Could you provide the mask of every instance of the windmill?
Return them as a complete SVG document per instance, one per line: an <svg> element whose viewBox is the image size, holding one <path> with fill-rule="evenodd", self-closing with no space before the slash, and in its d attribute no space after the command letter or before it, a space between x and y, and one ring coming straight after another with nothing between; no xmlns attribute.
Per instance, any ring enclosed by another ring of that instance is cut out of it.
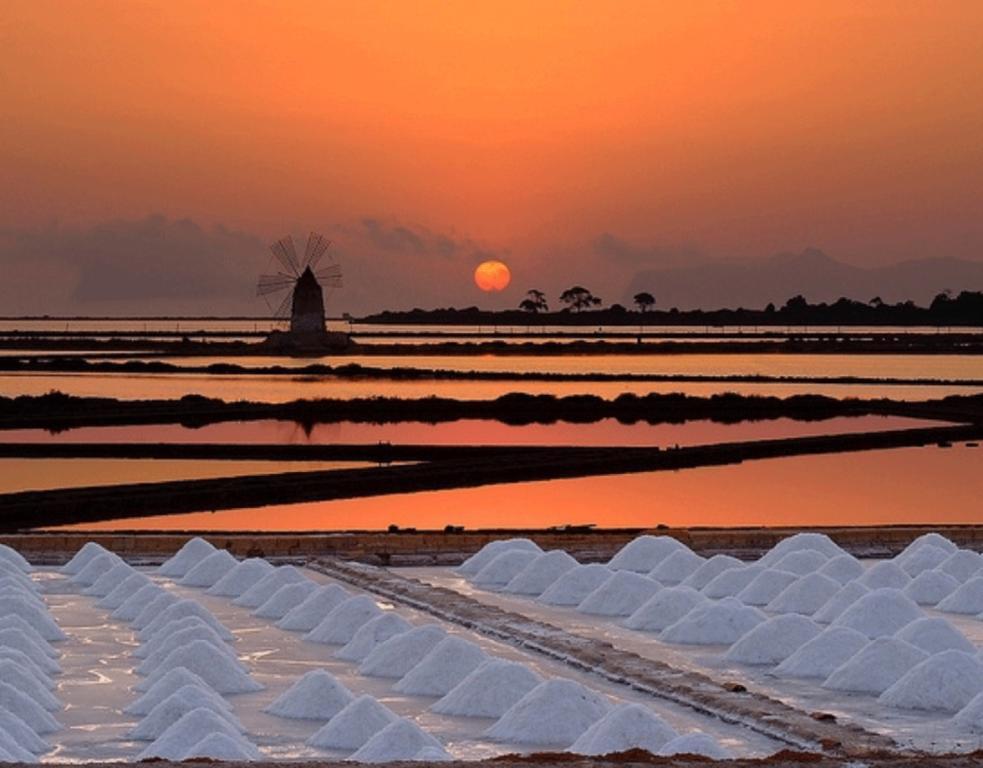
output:
<svg viewBox="0 0 983 768"><path fill-rule="evenodd" d="M270 248L273 255L280 267L276 273L260 275L257 287L257 295L264 298L277 319L285 319L289 311L291 333L325 333L325 312L322 286L333 288L342 286L341 268L328 257L329 264L318 267L330 246L330 241L314 231L309 236L302 261L298 259L293 240L289 235L273 243Z"/></svg>

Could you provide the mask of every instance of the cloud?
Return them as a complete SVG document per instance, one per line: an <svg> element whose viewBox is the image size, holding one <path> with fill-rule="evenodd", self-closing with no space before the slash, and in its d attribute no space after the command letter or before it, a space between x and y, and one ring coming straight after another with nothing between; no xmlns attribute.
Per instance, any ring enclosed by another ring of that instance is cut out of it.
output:
<svg viewBox="0 0 983 768"><path fill-rule="evenodd" d="M679 266L707 261L708 257L701 249L690 246L638 245L610 232L603 232L591 241L591 252L595 256L624 267L634 269L645 268Z"/></svg>

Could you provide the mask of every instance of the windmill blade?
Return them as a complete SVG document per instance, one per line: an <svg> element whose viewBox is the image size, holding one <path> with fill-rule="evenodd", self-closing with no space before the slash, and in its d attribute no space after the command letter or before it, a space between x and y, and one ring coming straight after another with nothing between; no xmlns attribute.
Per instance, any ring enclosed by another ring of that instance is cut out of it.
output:
<svg viewBox="0 0 983 768"><path fill-rule="evenodd" d="M317 265L332 242L318 233L311 231L306 245L303 267L309 266L313 271Z"/></svg>
<svg viewBox="0 0 983 768"><path fill-rule="evenodd" d="M292 236L289 235L275 242L270 248L274 256L288 272L292 274L296 277L299 277L301 272Z"/></svg>
<svg viewBox="0 0 983 768"><path fill-rule="evenodd" d="M290 290L284 297L277 308L274 313L274 318L279 319L286 318L290 313L294 291Z"/></svg>
<svg viewBox="0 0 983 768"><path fill-rule="evenodd" d="M336 264L331 264L315 272L318 282L325 286L332 287L342 287L342 276L341 267Z"/></svg>
<svg viewBox="0 0 983 768"><path fill-rule="evenodd" d="M258 282L256 296L266 296L284 290L288 289L295 285L296 279L291 276L282 273L278 273L273 275L261 275Z"/></svg>

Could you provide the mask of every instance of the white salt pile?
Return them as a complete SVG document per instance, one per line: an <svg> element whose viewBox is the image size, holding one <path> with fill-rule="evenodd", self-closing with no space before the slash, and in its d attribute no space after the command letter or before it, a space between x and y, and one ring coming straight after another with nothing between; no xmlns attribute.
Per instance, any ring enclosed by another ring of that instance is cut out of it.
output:
<svg viewBox="0 0 983 768"><path fill-rule="evenodd" d="M276 568L263 577L247 590L232 601L234 605L253 608L258 607L267 600L284 585L306 582L310 580L298 569L290 564Z"/></svg>
<svg viewBox="0 0 983 768"><path fill-rule="evenodd" d="M0 680L12 685L49 711L56 711L62 709L62 704L51 692L48 686L39 681L29 670L23 668L10 658L0 659Z"/></svg>
<svg viewBox="0 0 983 768"><path fill-rule="evenodd" d="M4 732L10 737L22 748L35 755L39 755L51 750L51 746L45 741L19 717L4 707L0 707L0 731Z"/></svg>
<svg viewBox="0 0 983 768"><path fill-rule="evenodd" d="M18 595L1 595L0 600L0 615L17 615L38 632L45 640L55 642L66 640L66 636L51 617L46 608L39 605L37 601L27 597Z"/></svg>
<svg viewBox="0 0 983 768"><path fill-rule="evenodd" d="M219 647L229 641L217 633L209 622L203 621L199 616L193 615L171 621L162 627L146 642L132 651L132 655L137 658L146 658L155 653L168 642L173 635L183 633L187 630L197 629L196 636L181 635L189 640L200 639L206 639L211 641Z"/></svg>
<svg viewBox="0 0 983 768"><path fill-rule="evenodd" d="M977 647L967 639L964 634L944 618L938 617L931 618L925 617L912 622L897 632L895 636L899 639L908 642L930 654L934 654L949 650L956 650L975 655Z"/></svg>
<svg viewBox="0 0 983 768"><path fill-rule="evenodd" d="M900 555L894 560L912 579L927 570L933 569L945 561L952 553L945 549L930 544L921 547L907 555Z"/></svg>
<svg viewBox="0 0 983 768"><path fill-rule="evenodd" d="M840 582L818 573L812 573L798 579L787 587L766 605L766 610L775 613L793 613L811 616L827 603L841 588Z"/></svg>
<svg viewBox="0 0 983 768"><path fill-rule="evenodd" d="M935 606L958 589L960 584L954 577L937 570L926 570L914 578L903 590L906 595L919 605Z"/></svg>
<svg viewBox="0 0 983 768"><path fill-rule="evenodd" d="M0 682L0 707L9 711L26 723L36 734L43 735L59 731L62 727L54 717L28 695L6 682Z"/></svg>
<svg viewBox="0 0 983 768"><path fill-rule="evenodd" d="M828 556L815 550L798 550L787 554L775 562L773 568L801 575L812 573L818 570L829 560Z"/></svg>
<svg viewBox="0 0 983 768"><path fill-rule="evenodd" d="M106 549L100 545L94 542L88 542L60 569L60 573L68 575L74 575L81 571L83 567L88 564L90 560L97 556L109 553Z"/></svg>
<svg viewBox="0 0 983 768"><path fill-rule="evenodd" d="M883 561L866 570L864 574L859 577L858 581L872 590L883 588L902 589L910 583L911 578L902 568L892 561Z"/></svg>
<svg viewBox="0 0 983 768"><path fill-rule="evenodd" d="M449 757L440 742L411 721L404 718L400 718L386 726L370 738L370 739L347 759L354 762L377 763L414 760L417 754L426 749L435 750L444 760Z"/></svg>
<svg viewBox="0 0 983 768"><path fill-rule="evenodd" d="M953 717L953 722L958 728L978 734L983 733L983 692L975 696L970 702Z"/></svg>
<svg viewBox="0 0 983 768"><path fill-rule="evenodd" d="M914 667L928 657L926 653L910 644L892 637L880 637L872 641L832 673L821 685L827 689L880 695Z"/></svg>
<svg viewBox="0 0 983 768"><path fill-rule="evenodd" d="M59 654L52 646L50 641L46 640L38 631L20 616L15 614L0 615L0 630L7 629L17 629L25 633L32 642L46 652L49 657L57 658Z"/></svg>
<svg viewBox="0 0 983 768"><path fill-rule="evenodd" d="M538 597L537 601L546 605L565 606L576 606L589 594L606 581L612 575L613 571L605 565L595 563L576 566L565 573Z"/></svg>
<svg viewBox="0 0 983 768"><path fill-rule="evenodd" d="M537 596L541 594L566 572L578 565L577 561L563 550L554 550L538 556L512 578L503 588L503 592L524 595Z"/></svg>
<svg viewBox="0 0 983 768"><path fill-rule="evenodd" d="M16 550L8 545L0 544L0 559L9 563L25 573L33 572L33 568L27 560Z"/></svg>
<svg viewBox="0 0 983 768"><path fill-rule="evenodd" d="M553 679L542 683L528 693L508 710L485 734L493 740L517 744L526 744L542 746L568 747L592 725L606 715L610 707L603 697L576 682L562 679Z"/></svg>
<svg viewBox="0 0 983 768"><path fill-rule="evenodd" d="M611 570L628 570L643 574L647 574L660 563L674 552L685 546L674 538L667 536L642 535L634 539L619 550L611 559L607 565Z"/></svg>
<svg viewBox="0 0 983 768"><path fill-rule="evenodd" d="M327 615L320 624L304 635L304 641L327 644L344 645L351 641L355 633L360 627L373 618L379 616L382 612L374 600L364 595L360 595L351 598L340 604Z"/></svg>
<svg viewBox="0 0 983 768"><path fill-rule="evenodd" d="M26 633L19 629L9 628L0 630L0 646L20 651L25 655L30 658L32 662L44 672L50 674L57 674L61 672L60 666L51 655L53 652L50 646L37 644Z"/></svg>
<svg viewBox="0 0 983 768"><path fill-rule="evenodd" d="M237 597L244 593L273 570L273 566L262 558L249 558L240 562L206 590L206 594L218 596Z"/></svg>
<svg viewBox="0 0 983 768"><path fill-rule="evenodd" d="M157 619L165 610L179 601L179 598L174 594L165 590L161 590L152 598L130 623L133 629L141 630Z"/></svg>
<svg viewBox="0 0 983 768"><path fill-rule="evenodd" d="M831 558L819 569L819 573L834 579L843 584L850 582L859 577L864 573L865 569L862 563L856 558L849 554L843 554L838 556Z"/></svg>
<svg viewBox="0 0 983 768"><path fill-rule="evenodd" d="M147 606L153 600L158 596L167 594L165 590L154 583L148 583L135 591L117 608L111 614L111 618L132 622Z"/></svg>
<svg viewBox="0 0 983 768"><path fill-rule="evenodd" d="M111 591L105 596L96 602L96 606L116 610L130 597L137 591L143 587L152 584L151 580L142 573L134 572L128 576Z"/></svg>
<svg viewBox="0 0 983 768"><path fill-rule="evenodd" d="M706 597L716 599L735 596L753 581L765 568L759 565L744 565L725 570L709 582L701 591Z"/></svg>
<svg viewBox="0 0 983 768"><path fill-rule="evenodd" d="M0 645L0 660L10 660L16 663L18 667L34 676L40 684L50 690L54 689L55 685L52 681L50 675L57 673L44 671L41 667L28 656L21 651L16 649Z"/></svg>
<svg viewBox="0 0 983 768"><path fill-rule="evenodd" d="M587 614L607 616L629 616L641 607L645 602L662 589L661 584L650 578L630 571L617 571L606 581L583 599L577 607L578 612Z"/></svg>
<svg viewBox="0 0 983 768"><path fill-rule="evenodd" d="M874 638L895 634L899 629L924 615L921 609L898 589L881 588L861 597L840 614L833 623L838 626L846 626L861 632L869 637Z"/></svg>
<svg viewBox="0 0 983 768"><path fill-rule="evenodd" d="M28 593L35 594L41 590L41 587L28 576L19 571L15 567L5 563L0 563L3 567L0 570L0 583L6 588L20 589Z"/></svg>
<svg viewBox="0 0 983 768"><path fill-rule="evenodd" d="M121 562L120 558L112 552L107 552L93 558L77 573L69 579L71 583L82 586L91 586L101 576L106 572Z"/></svg>
<svg viewBox="0 0 983 768"><path fill-rule="evenodd" d="M526 538L515 538L511 539L493 541L483 547L476 553L467 559L457 568L457 572L463 575L469 576L477 573L494 559L498 555L508 550L520 550L538 553L542 552L538 545Z"/></svg>
<svg viewBox="0 0 983 768"><path fill-rule="evenodd" d="M226 640L232 640L234 635L216 618L212 612L196 600L190 599L181 599L170 605L138 632L139 638L145 642L156 635L163 628L172 622L194 616L210 627L221 637Z"/></svg>
<svg viewBox="0 0 983 768"><path fill-rule="evenodd" d="M942 572L954 577L958 582L964 582L974 576L978 575L983 567L983 556L973 551L960 549L954 553L936 568Z"/></svg>
<svg viewBox="0 0 983 768"><path fill-rule="evenodd" d="M857 582L853 581L843 586L831 599L813 615L813 619L822 623L830 623L840 616L844 611L859 599L870 592L868 588Z"/></svg>
<svg viewBox="0 0 983 768"><path fill-rule="evenodd" d="M211 587L239 563L227 550L218 549L205 557L186 572L177 582L182 585L196 587Z"/></svg>
<svg viewBox="0 0 983 768"><path fill-rule="evenodd" d="M172 725L187 713L199 708L207 709L217 714L228 722L232 727L241 732L245 730L242 725L223 700L215 693L193 685L186 685L173 693L154 707L143 719L126 734L126 738L138 740L153 740L159 737Z"/></svg>
<svg viewBox="0 0 983 768"><path fill-rule="evenodd" d="M136 757L137 762L153 758L180 761L189 748L189 744L194 745L213 733L223 733L237 742L243 738L236 728L230 724L224 717L211 709L197 708L187 713L174 723Z"/></svg>
<svg viewBox="0 0 983 768"><path fill-rule="evenodd" d="M153 674L135 687L137 691L148 691L169 671L182 665L200 677L219 694L237 693L261 690L263 686L254 680L238 661L209 643L199 640L173 651L160 664Z"/></svg>
<svg viewBox="0 0 983 768"><path fill-rule="evenodd" d="M836 557L845 553L843 549L824 534L814 533L800 533L785 538L778 542L775 546L759 559L760 564L771 567L789 553L797 551L812 550L820 553L829 558Z"/></svg>
<svg viewBox="0 0 983 768"><path fill-rule="evenodd" d="M684 617L661 632L660 638L667 642L683 644L706 645L729 645L735 642L756 626L766 620L765 614L755 608L744 605L733 598L725 598L719 602L700 605L695 608Z"/></svg>
<svg viewBox="0 0 983 768"><path fill-rule="evenodd" d="M737 593L736 599L747 605L763 606L768 604L786 588L800 577L796 574L771 568L766 568L747 585L744 589Z"/></svg>
<svg viewBox="0 0 983 768"><path fill-rule="evenodd" d="M24 748L14 739L4 731L0 729L0 761L11 763L26 763L30 764L38 762L37 757L29 751Z"/></svg>
<svg viewBox="0 0 983 768"><path fill-rule="evenodd" d="M868 644L869 639L861 633L845 627L828 627L781 662L773 671L774 676L793 678L812 678L825 679Z"/></svg>
<svg viewBox="0 0 983 768"><path fill-rule="evenodd" d="M386 611L365 623L356 631L351 640L334 654L336 658L351 661L363 661L375 647L390 638L408 631L412 629L412 625L393 611Z"/></svg>
<svg viewBox="0 0 983 768"><path fill-rule="evenodd" d="M253 611L252 615L260 618L279 619L286 615L292 609L300 604L315 591L319 588L317 584L306 579L301 582L286 585L281 587L269 598Z"/></svg>
<svg viewBox="0 0 983 768"><path fill-rule="evenodd" d="M192 568L215 551L215 547L205 540L199 537L195 537L186 542L176 554L162 564L158 569L159 575L175 578L182 577Z"/></svg>
<svg viewBox="0 0 983 768"><path fill-rule="evenodd" d="M539 553L535 551L510 549L498 555L473 576L471 580L477 586L487 589L499 589L505 586L510 581L523 569L538 557Z"/></svg>
<svg viewBox="0 0 983 768"><path fill-rule="evenodd" d="M955 553L958 548L953 542L940 534L933 532L922 535L915 539L894 559L900 563L903 562L911 555L916 552L924 546L930 546L939 548L945 551L949 554Z"/></svg>
<svg viewBox="0 0 983 768"><path fill-rule="evenodd" d="M679 736L668 743L658 752L659 756L688 755L702 756L714 760L729 760L734 758L732 753L721 745L710 735L700 732L693 732Z"/></svg>
<svg viewBox="0 0 983 768"><path fill-rule="evenodd" d="M279 628L290 631L310 631L319 624L336 607L352 596L345 589L336 584L330 584L321 587L312 593L302 602L286 614L275 624Z"/></svg>
<svg viewBox="0 0 983 768"><path fill-rule="evenodd" d="M107 595L127 578L135 573L135 570L127 563L120 561L101 575L93 584L82 591L83 595L102 597Z"/></svg>
<svg viewBox="0 0 983 768"><path fill-rule="evenodd" d="M983 577L977 576L969 579L947 597L939 602L936 607L941 611L963 614L978 614L983 611Z"/></svg>
<svg viewBox="0 0 983 768"><path fill-rule="evenodd" d="M242 737L234 738L225 733L211 733L195 744L182 754L181 760L204 759L229 762L256 761L263 759L262 754L253 743Z"/></svg>
<svg viewBox="0 0 983 768"><path fill-rule="evenodd" d="M263 710L268 713L285 718L318 720L325 721L329 720L354 701L352 693L330 673L322 669L317 669L307 673Z"/></svg>
<svg viewBox="0 0 983 768"><path fill-rule="evenodd" d="M704 563L705 559L684 546L670 555L649 572L649 577L665 585L674 585L681 582L693 573Z"/></svg>
<svg viewBox="0 0 983 768"><path fill-rule="evenodd" d="M636 703L625 703L617 706L587 729L569 748L571 752L587 755L605 755L632 749L643 749L655 754L679 734L649 708Z"/></svg>
<svg viewBox="0 0 983 768"><path fill-rule="evenodd" d="M948 650L929 657L913 668L880 695L878 702L888 706L903 709L956 713L983 691L983 664L971 654L955 650Z"/></svg>
<svg viewBox="0 0 983 768"><path fill-rule="evenodd" d="M530 691L543 682L542 678L523 664L491 657L469 674L445 695L430 707L435 713L461 716L498 718Z"/></svg>
<svg viewBox="0 0 983 768"><path fill-rule="evenodd" d="M137 674L144 676L153 674L173 651L192 642L201 641L210 644L217 650L235 660L237 657L229 645L210 627L202 624L185 628L169 635L151 650L147 654L143 661L135 670Z"/></svg>
<svg viewBox="0 0 983 768"><path fill-rule="evenodd" d="M684 586L664 588L651 597L630 616L624 620L623 625L631 629L653 632L659 632L683 618L694 608L707 602L707 598L693 588Z"/></svg>
<svg viewBox="0 0 983 768"><path fill-rule="evenodd" d="M807 617L796 614L785 614L768 619L752 629L733 645L724 657L729 661L752 665L772 665L782 662L806 643L812 640L820 634L821 630L820 626Z"/></svg>
<svg viewBox="0 0 983 768"><path fill-rule="evenodd" d="M177 667L167 672L161 677L139 698L124 709L125 713L135 715L146 715L158 704L177 691L187 686L199 687L207 692L216 693L207 682L200 677L184 667ZM231 708L224 699L218 697L219 701L225 702L227 708Z"/></svg>
<svg viewBox="0 0 983 768"><path fill-rule="evenodd" d="M427 624L397 635L381 643L374 648L359 666L359 673L369 676L389 678L401 678L426 656L438 643L446 637L446 632L437 624Z"/></svg>
<svg viewBox="0 0 983 768"><path fill-rule="evenodd" d="M356 750L363 746L372 736L399 719L394 713L369 695L361 695L337 714L325 725L313 734L307 742L308 745L328 750Z"/></svg>
<svg viewBox="0 0 983 768"><path fill-rule="evenodd" d="M717 554L704 561L701 565L681 582L682 586L688 586L701 591L705 586L722 573L730 569L744 567L744 563L730 555Z"/></svg>
<svg viewBox="0 0 983 768"><path fill-rule="evenodd" d="M486 660L488 656L475 644L462 638L451 635L442 640L416 665L393 686L395 691L406 694L437 697L445 695Z"/></svg>

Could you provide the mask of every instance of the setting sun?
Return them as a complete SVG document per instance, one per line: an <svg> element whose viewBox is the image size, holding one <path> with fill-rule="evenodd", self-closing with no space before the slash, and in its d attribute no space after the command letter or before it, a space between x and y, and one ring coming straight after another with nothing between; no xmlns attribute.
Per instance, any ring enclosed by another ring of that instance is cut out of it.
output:
<svg viewBox="0 0 983 768"><path fill-rule="evenodd" d="M510 284L511 276L509 268L503 262L495 260L481 262L474 271L474 281L481 290L487 292L496 292L504 290Z"/></svg>

